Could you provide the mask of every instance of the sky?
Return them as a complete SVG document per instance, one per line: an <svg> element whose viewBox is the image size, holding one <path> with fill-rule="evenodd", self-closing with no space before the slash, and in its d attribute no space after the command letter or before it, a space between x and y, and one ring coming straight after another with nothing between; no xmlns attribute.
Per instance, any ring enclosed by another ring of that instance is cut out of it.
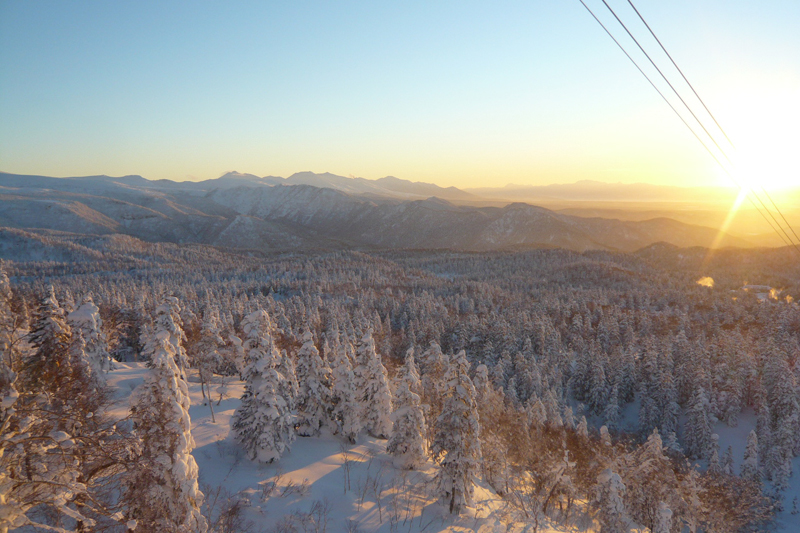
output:
<svg viewBox="0 0 800 533"><path fill-rule="evenodd" d="M139 174L150 179L195 180L214 178L231 171L284 176L307 170L376 179L387 175L463 188L574 182L583 179L680 185L710 185L731 183L707 152L577 0L390 2L332 2L0 1L0 171L57 176ZM736 150L719 142L736 165L734 177L777 185L800 183L796 161L800 108L800 3L796 0L638 0L634 2L736 145ZM636 50L599 0L585 0L627 47ZM638 36L647 37L626 0L607 0ZM649 52L659 50L652 40L642 39ZM669 66L665 56L653 54L659 65Z"/></svg>

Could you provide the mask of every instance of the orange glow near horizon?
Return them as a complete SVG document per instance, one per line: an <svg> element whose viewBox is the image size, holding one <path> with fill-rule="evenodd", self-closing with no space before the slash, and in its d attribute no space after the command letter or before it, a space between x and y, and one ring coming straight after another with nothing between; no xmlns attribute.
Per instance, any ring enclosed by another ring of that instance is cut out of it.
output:
<svg viewBox="0 0 800 533"><path fill-rule="evenodd" d="M725 220L721 226L712 244L709 248L703 263L703 271L707 267L712 257L715 250L719 248L725 236L727 231L744 201L750 192L749 188L743 187L740 191L729 210Z"/></svg>

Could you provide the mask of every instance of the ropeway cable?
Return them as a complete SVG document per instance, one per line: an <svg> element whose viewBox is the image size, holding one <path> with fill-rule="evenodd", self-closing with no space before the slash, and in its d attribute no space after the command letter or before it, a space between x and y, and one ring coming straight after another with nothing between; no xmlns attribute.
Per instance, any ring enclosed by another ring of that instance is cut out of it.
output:
<svg viewBox="0 0 800 533"><path fill-rule="evenodd" d="M725 166L688 123L650 78L630 55L609 30L599 19L587 4L583 0L579 0L584 7L598 23L617 45L657 92L706 150L720 167L741 190L745 188L733 177ZM605 0L602 0L605 5L623 27L639 48L645 55L654 67L689 111L701 127L716 146L728 162L732 164L726 153L719 145L685 101L645 50L631 33L625 25L619 18L611 7L607 4ZM787 246L793 246L800 255L800 249L792 240L787 233L768 209L762 200L752 191L758 200L767 212L773 219L778 226L778 230L760 208L755 203L752 198L748 195L748 199L753 206L765 220L771 228L781 239ZM720 126L720 131L727 137L727 136ZM640 18L646 23L639 13ZM782 213L781 216L786 220ZM654 37L654 33L650 30ZM710 111L706 108L710 115ZM700 99L699 94L697 99ZM782 233L786 235L785 238ZM689 83L687 79L687 84Z"/></svg>
<svg viewBox="0 0 800 533"><path fill-rule="evenodd" d="M669 53L663 44L631 0L627 0L629 4L668 58L704 108L719 130L723 135L734 150L736 149L735 145L715 117L683 72ZM772 198L763 186L761 186L762 191L767 197L784 222L796 239L800 242L800 238L797 234ZM643 52L662 75L673 90L677 93L674 88L654 63L638 42L631 34L610 6L603 0L603 2ZM751 191L755 195L759 202L789 240L796 247L791 237L772 213L769 208L751 187ZM681 97L681 100L688 109L688 106ZM699 123L699 119L692 113L692 114ZM707 130L703 128L706 132L708 134ZM719 149L719 145L715 142Z"/></svg>

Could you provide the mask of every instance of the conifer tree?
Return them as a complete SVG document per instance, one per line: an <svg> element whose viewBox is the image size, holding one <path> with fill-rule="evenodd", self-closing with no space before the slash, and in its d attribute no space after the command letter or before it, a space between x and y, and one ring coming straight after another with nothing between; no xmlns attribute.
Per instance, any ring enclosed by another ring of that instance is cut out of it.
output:
<svg viewBox="0 0 800 533"><path fill-rule="evenodd" d="M427 432L426 423L419 394L421 385L414 358L414 352L413 347L406 352L404 364L397 379L397 383L395 399L395 410L392 414L392 420L394 424L392 434L387 446L387 452L395 458L395 463L402 468L407 469L419 468L424 462L426 458L426 445L425 436Z"/></svg>
<svg viewBox="0 0 800 533"><path fill-rule="evenodd" d="M136 432L141 440L141 448L134 470L125 480L123 498L127 506L126 518L136 524L135 531L145 533L167 531L206 532L208 523L199 511L204 499L197 482L198 469L191 452L194 446L189 409L188 387L181 375L175 360L175 351L168 331L161 330L151 340L150 372L136 393L131 413Z"/></svg>
<svg viewBox="0 0 800 533"><path fill-rule="evenodd" d="M285 350L280 350L280 361L278 371L284 378L281 384L281 393L286 400L289 410L294 411L297 407L298 396L300 387L297 377L295 364L293 359L289 353Z"/></svg>
<svg viewBox="0 0 800 533"><path fill-rule="evenodd" d="M595 502L599 509L600 533L628 533L630 520L625 504L626 487L621 477L611 469L605 469L597 478L597 484L595 488Z"/></svg>
<svg viewBox="0 0 800 533"><path fill-rule="evenodd" d="M388 438L391 433L391 427L392 395L389 387L386 368L381 364L380 357L375 350L374 340L369 330L360 341L357 358L359 365L356 371L358 389L363 418L362 417L364 427L372 436L380 438Z"/></svg>
<svg viewBox="0 0 800 533"><path fill-rule="evenodd" d="M474 477L478 474L481 455L480 434L481 430L475 397L475 390L468 373L469 364L463 349L451 361L443 378L442 389L443 403L442 412L436 422L436 436L431 447L432 454L438 459L440 470L437 475L437 483L440 497L448 506L451 513L457 514L465 506L471 504L474 487Z"/></svg>
<svg viewBox="0 0 800 533"><path fill-rule="evenodd" d="M432 341L429 347L420 358L423 409L427 420L431 421L435 421L441 412L441 395L439 390L447 365L447 361L439 344ZM430 442L433 438L433 432L435 429L435 424L428 424L429 434L427 437Z"/></svg>
<svg viewBox="0 0 800 533"><path fill-rule="evenodd" d="M740 476L743 479L761 483L761 475L759 467L759 441L754 429L749 433L746 447L741 465Z"/></svg>
<svg viewBox="0 0 800 533"><path fill-rule="evenodd" d="M24 376L27 382L22 385L27 389L34 390L47 384L56 382L59 378L59 360L64 358L67 353L71 338L71 330L66 322L66 314L59 304L51 285L47 293L40 303L34 315L28 340L35 352L26 359Z"/></svg>
<svg viewBox="0 0 800 533"><path fill-rule="evenodd" d="M289 449L294 437L294 418L290 411L287 399L287 380L279 371L281 355L276 347L270 334L271 320L265 311L259 310L246 316L242 323L245 339L244 345L247 363L244 373L246 384L241 403L232 420L232 430L237 441L242 444L250 459L268 463L278 459Z"/></svg>
<svg viewBox="0 0 800 533"><path fill-rule="evenodd" d="M90 368L96 379L104 381L106 373L113 367L108 350L108 341L102 328L103 322L100 316L99 309L90 295L87 295L79 307L67 315L67 320L73 332L80 331L85 343L85 351Z"/></svg>
<svg viewBox="0 0 800 533"><path fill-rule="evenodd" d="M307 330L303 335L303 344L297 355L297 364L296 369L299 386L297 401L297 431L300 436L310 436L319 435L321 429L330 419L333 400L332 385L332 371L323 360L313 341L313 334Z"/></svg>
<svg viewBox="0 0 800 533"><path fill-rule="evenodd" d="M203 319L200 328L200 335L198 340L195 344L193 351L192 363L198 370L198 374L202 383L209 384L215 372L218 368L224 364L222 351L225 345L225 340L223 337L223 329L219 315L215 309L207 307L203 315Z"/></svg>
<svg viewBox="0 0 800 533"><path fill-rule="evenodd" d="M690 458L706 458L710 457L712 445L712 440L711 425L709 417L709 406L708 401L702 388L698 388L693 396L692 401L687 414L687 420L684 434L685 446L687 454Z"/></svg>
<svg viewBox="0 0 800 533"><path fill-rule="evenodd" d="M672 519L673 513L664 502L659 502L659 505L656 517L656 521L652 529L652 533L670 533L672 528Z"/></svg>
<svg viewBox="0 0 800 533"><path fill-rule="evenodd" d="M344 344L338 344L333 350L332 372L333 376L333 408L331 414L339 433L351 443L355 443L356 438L361 429L361 407L358 401L355 383L355 376L352 369L351 360L347 353L348 349L352 351L352 348L346 340Z"/></svg>
<svg viewBox="0 0 800 533"><path fill-rule="evenodd" d="M185 371L188 366L188 359L184 344L186 336L183 330L183 323L181 317L181 307L178 298L169 295L156 307L152 335L145 340L143 354L147 357L152 357L160 342L154 338L164 331L168 334L167 338L175 354L175 360L181 375L185 380Z"/></svg>

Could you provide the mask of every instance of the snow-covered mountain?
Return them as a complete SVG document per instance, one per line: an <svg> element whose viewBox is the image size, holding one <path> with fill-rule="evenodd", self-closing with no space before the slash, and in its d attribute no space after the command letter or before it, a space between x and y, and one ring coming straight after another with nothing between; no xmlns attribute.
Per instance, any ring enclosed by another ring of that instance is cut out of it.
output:
<svg viewBox="0 0 800 533"><path fill-rule="evenodd" d="M230 173L218 179L196 182L149 181L139 176L59 178L0 174L0 226L24 229L46 229L82 234L126 234L150 241L201 243L232 247L272 250L357 248L491 250L543 247L559 247L581 251L591 249L632 251L659 241L679 246L710 246L718 234L715 229L681 223L667 218L638 221L577 217L522 203L513 203L501 208L456 205L438 196L415 198L421 192L442 189L434 185L413 183L393 178L372 181L325 174L299 173L286 179ZM725 246L751 247L751 243L726 235L721 244ZM380 193L388 189L412 199Z"/></svg>

